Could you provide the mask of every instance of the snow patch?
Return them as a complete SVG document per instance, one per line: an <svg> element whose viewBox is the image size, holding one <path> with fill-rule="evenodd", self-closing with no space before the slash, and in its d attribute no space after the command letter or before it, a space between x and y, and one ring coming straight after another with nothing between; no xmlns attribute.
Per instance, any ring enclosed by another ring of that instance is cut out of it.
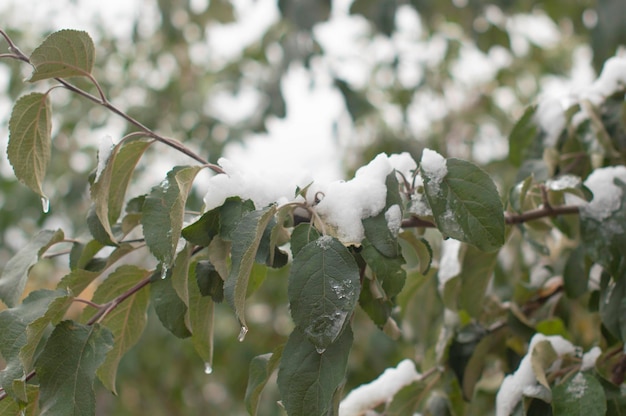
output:
<svg viewBox="0 0 626 416"><path fill-rule="evenodd" d="M581 372L578 372L571 381L567 388L566 392L574 398L577 399L583 397L588 387L587 381Z"/></svg>
<svg viewBox="0 0 626 416"><path fill-rule="evenodd" d="M442 293L447 282L459 274L461 270L461 265L459 260L459 256L461 245L460 241L450 238L451 239L444 240L442 244L442 253L438 271L439 287L440 293Z"/></svg>
<svg viewBox="0 0 626 416"><path fill-rule="evenodd" d="M582 356L582 362L580 371L586 371L594 368L596 362L601 353L602 352L600 348L596 346L591 349L586 353Z"/></svg>
<svg viewBox="0 0 626 416"><path fill-rule="evenodd" d="M397 392L411 383L420 379L421 375L416 369L413 361L406 359L398 364L396 368L391 368L387 369L376 379L369 383L360 386L349 393L339 405L339 416L361 416L367 414L367 412L383 403L389 402Z"/></svg>
<svg viewBox="0 0 626 416"><path fill-rule="evenodd" d="M620 208L623 197L623 193L622 189L614 183L614 179L618 179L626 183L626 166L613 166L594 170L583 183L593 194L593 198L589 203L582 205L582 214L595 219L601 221L611 216L614 212Z"/></svg>
<svg viewBox="0 0 626 416"><path fill-rule="evenodd" d="M386 218L388 228L391 232L394 237L397 237L402 223L402 213L399 205L393 204L385 213L385 220Z"/></svg>
<svg viewBox="0 0 626 416"><path fill-rule="evenodd" d="M576 354L581 350L570 342L560 336L547 336L539 333L534 335L530 342L527 354L523 358L517 370L512 374L504 378L496 397L496 416L507 416L511 414L523 396L542 397L543 401L551 402L551 396L550 391L546 389L542 390L538 387L538 382L532 369L531 358L534 348L540 341L549 341L557 355L561 356L569 354ZM583 355L583 365L580 370L583 371L596 360L600 353L599 348L595 347L587 353ZM558 359L552 366L557 368L562 364Z"/></svg>
<svg viewBox="0 0 626 416"><path fill-rule="evenodd" d="M423 150L420 167L424 175L429 181L429 185L435 194L440 191L440 185L447 173L447 168L446 159L441 155L435 151L426 148Z"/></svg>
<svg viewBox="0 0 626 416"><path fill-rule="evenodd" d="M115 143L110 135L106 135L101 138L99 146L97 158L98 158L98 162L96 171L95 182L99 180L100 176L105 168L115 146Z"/></svg>

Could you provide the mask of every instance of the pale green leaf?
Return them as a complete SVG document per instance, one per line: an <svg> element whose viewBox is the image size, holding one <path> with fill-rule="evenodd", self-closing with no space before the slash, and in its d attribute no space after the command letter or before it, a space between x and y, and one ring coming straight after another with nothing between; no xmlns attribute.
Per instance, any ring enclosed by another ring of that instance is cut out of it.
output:
<svg viewBox="0 0 626 416"><path fill-rule="evenodd" d="M272 206L267 208L250 212L243 215L243 216L231 234L232 242L232 267L224 286L224 290L225 298L234 310L237 318L244 329L246 324L244 311L249 279L254 263L257 251L262 237L266 228L276 211L276 207Z"/></svg>
<svg viewBox="0 0 626 416"><path fill-rule="evenodd" d="M188 286L190 262L192 250L192 245L186 244L184 248L179 252L177 253L171 272L172 285L181 300L188 306L189 292Z"/></svg>
<svg viewBox="0 0 626 416"><path fill-rule="evenodd" d="M62 278L56 288L63 288L78 296L89 284L120 259L136 249L131 244L125 243L115 249L106 259L96 258L84 265L85 269L76 268Z"/></svg>
<svg viewBox="0 0 626 416"><path fill-rule="evenodd" d="M111 331L114 338L113 348L107 353L104 361L97 371L97 375L105 387L116 394L115 380L119 363L124 354L137 343L145 327L147 318L146 314L149 298L148 288L142 288L119 304L103 319L102 324ZM123 293L128 291L149 276L149 272L133 265L123 265L110 274L104 282L99 286L94 294L92 301L99 304L105 304ZM94 315L96 309L87 307L84 311L82 320L86 321Z"/></svg>
<svg viewBox="0 0 626 416"><path fill-rule="evenodd" d="M29 271L34 264L38 261L43 253L52 245L63 240L65 236L61 230L54 231L48 230L43 230L38 233L29 243L15 254L6 264L0 276L0 298L7 306L11 307L15 306L21 297L25 287Z"/></svg>
<svg viewBox="0 0 626 416"><path fill-rule="evenodd" d="M89 76L93 69L95 58L95 48L92 40L88 33L81 31L65 29L54 33L47 37L42 44L37 47L30 56L30 61L35 68L35 70L29 81L32 82L44 79L55 78L65 78L75 76Z"/></svg>
<svg viewBox="0 0 626 416"><path fill-rule="evenodd" d="M36 363L36 369L40 385L40 393L39 404L42 415L67 416L86 416L95 415L95 395L93 385L97 369L104 360L106 354L113 346L113 337L110 331L97 324L90 326L82 325L72 321L63 321L57 325L53 331Z"/></svg>
<svg viewBox="0 0 626 416"><path fill-rule="evenodd" d="M212 371L213 353L214 347L213 343L214 321L214 314L215 304L211 296L203 296L194 276L195 273L191 273L189 277L188 290L188 318L192 341L194 348L205 364L205 371L209 372ZM217 279L221 280L217 275Z"/></svg>
<svg viewBox="0 0 626 416"><path fill-rule="evenodd" d="M248 413L252 416L257 416L259 400L262 392L268 380L276 369L282 356L284 345L281 345L272 352L254 357L251 361L248 374L248 382L244 400Z"/></svg>
<svg viewBox="0 0 626 416"><path fill-rule="evenodd" d="M463 258L460 275L459 307L465 310L471 317L478 318L483 311L484 303L484 297L489 283L496 265L498 251L488 252L481 251L472 246L467 246Z"/></svg>
<svg viewBox="0 0 626 416"><path fill-rule="evenodd" d="M534 106L529 106L514 127L509 137L509 161L514 165L519 167L525 159L529 156L528 149L536 139L538 131L534 118L537 107L536 105Z"/></svg>
<svg viewBox="0 0 626 416"><path fill-rule="evenodd" d="M293 320L311 342L322 352L339 337L347 325L359 298L360 290L360 279L359 270L355 260L346 247L335 238L328 236L323 236L301 248L294 260L289 274L288 294Z"/></svg>
<svg viewBox="0 0 626 416"><path fill-rule="evenodd" d="M130 179L140 158L152 142L146 139L135 139L122 141L114 147L105 165L105 167L95 182L91 185L91 196L95 206L95 211L105 231L111 240L115 241L111 227L119 218Z"/></svg>
<svg viewBox="0 0 626 416"><path fill-rule="evenodd" d="M42 188L42 184L51 155L51 107L47 94L32 93L19 98L13 107L9 122L9 140L7 150L7 155L17 178L43 198L45 198Z"/></svg>
<svg viewBox="0 0 626 416"><path fill-rule="evenodd" d="M163 265L167 269L171 266L175 256L176 250L181 234L184 216L184 210L186 201L195 177L202 168L198 166L177 166L168 173L166 179L158 186L154 187L145 200L143 208L143 215L141 221L143 226L145 241L152 253Z"/></svg>
<svg viewBox="0 0 626 416"><path fill-rule="evenodd" d="M592 374L585 372L578 372L574 376L563 382L555 386L552 390L553 395L552 401L553 416L603 416L607 414L606 398L603 387L600 383Z"/></svg>
<svg viewBox="0 0 626 416"><path fill-rule="evenodd" d="M29 294L19 306L0 312L0 352L6 363L5 367L0 373L0 384L9 395L22 401L26 401L26 394L24 377L32 368L32 357L42 335L42 331L52 319L54 315L63 314L69 305L67 293L62 291L38 290ZM57 302L60 298L61 302Z"/></svg>
<svg viewBox="0 0 626 416"><path fill-rule="evenodd" d="M447 174L440 180L433 181L428 172L422 171L427 198L433 212L438 229L446 236L472 244L484 251L493 251L504 245L504 219L503 206L494 183L487 173L472 163L457 159L451 158L446 160Z"/></svg>
<svg viewBox="0 0 626 416"><path fill-rule="evenodd" d="M7 398L0 401L0 414L4 416L39 416L40 412L38 406L39 386L27 383L26 388L26 403L25 407L17 401Z"/></svg>
<svg viewBox="0 0 626 416"><path fill-rule="evenodd" d="M350 350L353 340L352 329L348 326L341 336L333 343L329 345L324 354L319 354L316 348L302 331L297 328L291 334L283 350L278 375L278 385L283 404L289 416L326 416L332 404L333 395L344 379Z"/></svg>
<svg viewBox="0 0 626 416"><path fill-rule="evenodd" d="M548 389L551 388L546 376L546 372L552 365L557 358L558 360L558 355L554 349L550 341L545 340L537 343L534 347L531 354L531 366L534 374L538 382Z"/></svg>

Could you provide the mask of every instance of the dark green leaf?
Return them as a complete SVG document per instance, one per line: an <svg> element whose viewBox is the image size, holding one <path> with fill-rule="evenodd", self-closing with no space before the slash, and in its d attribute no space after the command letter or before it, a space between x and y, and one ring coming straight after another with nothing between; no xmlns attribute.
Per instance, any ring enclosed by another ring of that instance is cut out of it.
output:
<svg viewBox="0 0 626 416"><path fill-rule="evenodd" d="M48 230L43 230L38 233L29 243L15 254L6 264L0 276L0 298L8 307L14 307L18 302L21 297L25 287L29 271L34 264L40 259L42 254L52 245L61 241L65 238L61 230L54 231Z"/></svg>
<svg viewBox="0 0 626 416"><path fill-rule="evenodd" d="M385 256L378 250L367 239L362 242L363 248L360 254L375 274L377 278L381 283L387 298L390 299L397 295L403 289L406 278L406 273L402 266L405 262L401 255L391 258Z"/></svg>
<svg viewBox="0 0 626 416"><path fill-rule="evenodd" d="M493 251L504 245L504 220L503 207L495 185L487 173L472 163L457 159L451 158L446 161L447 173L439 182L438 178L431 178L430 173L421 168L427 197L435 218L437 226L445 236L472 244L484 251Z"/></svg>
<svg viewBox="0 0 626 416"><path fill-rule="evenodd" d="M104 246L104 245L96 240L92 240L85 244L78 242L73 243L70 255L69 264L70 262L70 269L74 270L77 269L85 269L89 263L94 257Z"/></svg>
<svg viewBox="0 0 626 416"><path fill-rule="evenodd" d="M360 291L360 279L358 267L354 259L346 247L335 238L328 236L323 236L301 248L294 260L289 275L288 295L291 308L291 313L295 323L318 350L323 351L337 339L347 325L358 300Z"/></svg>
<svg viewBox="0 0 626 416"><path fill-rule="evenodd" d="M303 223L296 226L293 231L291 237L291 250L294 258L298 255L299 251L305 246L311 242L317 240L320 236L319 232L309 223Z"/></svg>
<svg viewBox="0 0 626 416"><path fill-rule="evenodd" d="M404 387L396 393L385 411L385 416L398 416L413 415L418 407L423 398L422 394L426 386L424 382L416 381Z"/></svg>
<svg viewBox="0 0 626 416"><path fill-rule="evenodd" d="M222 302L224 297L224 282L210 261L200 261L196 263L195 272L196 281L199 291L202 296L211 296L214 302Z"/></svg>
<svg viewBox="0 0 626 416"><path fill-rule="evenodd" d="M113 346L113 336L109 330L97 324L90 326L82 325L72 321L63 321L57 325L52 333L36 363L36 369L40 385L40 393L39 404L42 414L82 416L95 415L95 395L93 387L96 370L104 360L106 354Z"/></svg>
<svg viewBox="0 0 626 416"><path fill-rule="evenodd" d="M199 219L182 230L182 236L188 241L196 245L205 247L208 246L215 235L219 234L220 230L220 208L216 208L203 214Z"/></svg>
<svg viewBox="0 0 626 416"><path fill-rule="evenodd" d="M185 303L180 298L173 287L171 279L171 273L167 273L166 277L161 279L162 273L158 268L153 275L150 292L151 296L151 302L153 305L156 313L164 327L178 337L183 339L192 335L186 325L185 318L188 309Z"/></svg>
<svg viewBox="0 0 626 416"><path fill-rule="evenodd" d="M278 385L283 404L289 416L326 416L330 408L334 393L342 382L345 375L349 353L353 340L352 330L348 326L341 336L333 343L329 345L324 354L319 354L315 346L309 342L308 337L297 327L291 334L283 351L278 374Z"/></svg>
<svg viewBox="0 0 626 416"><path fill-rule="evenodd" d="M398 235L403 240L410 244L417 258L417 264L419 268L419 272L422 274L428 273L432 262L433 254L431 246L425 238L418 238L412 231L404 231ZM408 257L407 253L404 257Z"/></svg>
<svg viewBox="0 0 626 416"><path fill-rule="evenodd" d="M129 182L137 164L142 155L152 142L145 139L135 139L133 140L124 140L114 147L111 154L106 162L105 167L91 187L91 196L95 207L95 211L105 232L113 242L115 239L111 227L118 219L121 212Z"/></svg>
<svg viewBox="0 0 626 416"><path fill-rule="evenodd" d="M587 259L585 257L585 247L581 245L574 249L570 254L565 265L563 273L564 285L564 290L568 297L572 298L576 298L582 295L588 291L588 274L589 267Z"/></svg>
<svg viewBox="0 0 626 416"><path fill-rule="evenodd" d="M217 208L219 210L220 224L220 235L224 240L231 241L232 239L231 234L237 227L243 216L247 213L255 210L254 203L250 200L243 201L238 197L232 197L227 199L221 207Z"/></svg>
<svg viewBox="0 0 626 416"><path fill-rule="evenodd" d="M448 356L449 364L457 377L461 386L468 385L463 390L465 394L471 392L476 381L474 370L470 374L471 380L465 381L466 370L483 338L485 337L486 333L485 329L481 326L477 324L470 324L462 328L457 334L449 348ZM478 352L484 353L488 345L487 342ZM480 363L474 363L472 368L481 367Z"/></svg>
<svg viewBox="0 0 626 416"><path fill-rule="evenodd" d="M600 316L605 327L614 336L622 341L626 341L626 302L623 301L626 299L626 280L625 276L621 276L621 278L616 281L608 276L607 274L603 274L601 281Z"/></svg>
<svg viewBox="0 0 626 416"><path fill-rule="evenodd" d="M96 208L93 204L88 211L87 218L87 224L90 233L92 237L103 245L112 246L116 246L115 238L112 232L108 233L96 212Z"/></svg>
<svg viewBox="0 0 626 416"><path fill-rule="evenodd" d="M377 250L384 255L391 258L396 257L398 253L398 247L397 238L388 227L388 223L385 217L385 212L378 213L378 215L364 219L362 221L366 238L370 241Z"/></svg>
<svg viewBox="0 0 626 416"><path fill-rule="evenodd" d="M143 226L145 241L153 255L163 264L166 269L172 265L181 234L184 215L185 204L195 177L202 167L196 166L178 166L168 172L167 177L159 186L154 187L145 200L143 208L143 215L141 221Z"/></svg>
<svg viewBox="0 0 626 416"><path fill-rule="evenodd" d="M363 281L363 286L360 293L359 300L359 304L377 326L382 329L391 315L391 311L393 304L389 300L385 298L384 293L381 293L382 289L377 286L380 283L366 278Z"/></svg>
<svg viewBox="0 0 626 416"><path fill-rule="evenodd" d="M554 416L603 416L607 414L606 400L603 388L599 382L592 374L585 372L579 372L564 382L557 385L552 389L552 407Z"/></svg>
<svg viewBox="0 0 626 416"><path fill-rule="evenodd" d="M146 314L149 298L148 288L143 288L127 298L108 314L102 322L112 333L114 340L113 348L106 355L106 359L96 372L105 387L116 394L115 380L119 363L124 354L137 343L142 334L146 324ZM98 287L92 299L94 303L104 304L112 300L121 294L128 291L149 276L149 272L132 265L125 265L120 267L108 276L106 280ZM84 314L84 319L87 320L92 317L96 310L92 308L87 308Z"/></svg>
<svg viewBox="0 0 626 416"><path fill-rule="evenodd" d="M17 178L43 198L45 197L41 187L51 155L51 107L47 94L32 93L19 98L13 107L9 122L9 140L7 150L7 155Z"/></svg>
<svg viewBox="0 0 626 416"><path fill-rule="evenodd" d="M244 400L248 413L252 416L256 416L258 409L259 400L262 392L268 380L279 365L284 346L283 344L275 349L273 353L268 353L254 357L250 363L248 375L248 382Z"/></svg>
<svg viewBox="0 0 626 416"><path fill-rule="evenodd" d="M48 324L58 322L72 302L67 293L63 291L37 290L29 294L19 306L0 312L0 352L6 362L6 366L0 373L0 384L9 395L22 401L26 401L26 394L24 376L32 369L33 357L36 349Z"/></svg>

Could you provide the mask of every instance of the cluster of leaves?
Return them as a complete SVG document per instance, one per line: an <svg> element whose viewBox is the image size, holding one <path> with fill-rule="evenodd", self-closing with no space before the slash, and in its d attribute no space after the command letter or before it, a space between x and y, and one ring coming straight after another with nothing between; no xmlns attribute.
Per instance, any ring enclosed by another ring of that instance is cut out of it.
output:
<svg viewBox="0 0 626 416"><path fill-rule="evenodd" d="M527 111L511 134L510 161L519 167L519 182L510 193L507 213L491 176L469 161L447 158L445 178L435 178L421 168L414 173L423 179L423 188L393 172L387 178L386 208L379 214L362 220L366 236L359 247L346 246L330 234L315 214L314 202L256 208L252 202L233 197L185 225L187 200L196 175L205 167L221 172L176 142L156 134L110 104L92 73L95 48L87 33L65 30L52 34L28 57L10 42L10 57L30 63L35 68L30 82L54 79L63 87L118 114L140 130L125 137L106 155L101 153L102 167L90 178L92 207L86 219L93 238L85 242L66 238L63 231L43 230L5 266L0 282L0 299L10 308L0 313L0 351L8 364L0 374L3 413L25 411L58 414L94 414L93 384L96 377L114 393L118 362L139 337L145 325L147 305L152 304L163 326L179 338L190 337L208 372L212 370L214 304L226 300L241 325L241 341L247 332L246 300L263 282L267 268L290 267L287 293L294 327L286 343L252 361L245 403L250 413L255 415L262 390L276 368L282 404L289 415L336 414L353 341L352 319L359 306L379 328L396 340L410 304L418 299L437 271L437 244L424 237L427 229L436 227L444 237L461 241L460 270L441 287L441 307L456 313L455 323L441 322L440 342L426 351L423 369L435 368L433 380L422 379L404 388L388 405L389 414L401 414L409 409L441 414L491 409L482 396L493 397L494 389L488 386L496 361L514 369L512 361L487 359L492 355L523 354L523 344L536 332L570 336L554 309L562 287L519 287L508 305L488 290L500 250L516 226L522 238L540 252L549 252L541 241L556 230L573 242L566 263L553 265L562 270L564 292L569 300L584 297L591 309L599 309L603 332L595 341L604 348L596 370L580 373L580 362L556 366L557 355L546 346L533 356L537 378L553 391L552 412L562 415L599 400L612 410L624 408L619 389L624 373L622 301L624 297L624 235L587 216L562 217L579 209L564 206L566 192L588 198L580 180L569 187L550 180L565 173L584 179L597 166L623 164L624 91L604 101L584 124L564 129L555 147L546 146L545 133L533 123L534 106ZM54 87L43 93L30 93L16 101L11 115L8 155L17 177L46 201L41 185L51 153L51 107L48 98ZM200 165L174 167L148 194L129 198L126 192L143 153L156 141L196 158ZM70 244L69 271L54 290L36 290L21 300L30 269L56 244ZM146 246L158 264L153 268L117 262ZM396 204L402 210L405 230L398 234L390 230L384 213ZM414 196L422 194L432 215L417 217L410 213ZM599 289L590 290L587 281L592 264L604 267ZM572 396L566 393L579 374L595 387ZM80 319L66 320L67 310L74 301L88 304ZM518 407L538 413L551 405L530 397ZM97 92L93 96L68 81L75 77L86 78ZM97 279L102 280L91 300L80 296ZM293 210L304 207L312 218L299 224ZM616 210L609 219L616 224L624 224L623 212ZM599 165L592 160L597 148L604 157ZM285 248L288 242L293 259L290 265ZM599 406L588 413L601 415ZM140 239L129 238L141 230Z"/></svg>

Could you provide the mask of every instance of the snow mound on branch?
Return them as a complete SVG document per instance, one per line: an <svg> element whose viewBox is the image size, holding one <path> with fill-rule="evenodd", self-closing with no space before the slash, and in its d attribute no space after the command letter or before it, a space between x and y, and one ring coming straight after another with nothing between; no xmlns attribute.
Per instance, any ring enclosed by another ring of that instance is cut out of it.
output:
<svg viewBox="0 0 626 416"><path fill-rule="evenodd" d="M614 180L617 179L626 184L626 166L613 166L594 170L587 178L584 183L587 188L593 193L593 199L588 203L582 206L582 214L595 219L601 221L609 217L620 208L623 197L623 192L622 188L615 184Z"/></svg>
<svg viewBox="0 0 626 416"><path fill-rule="evenodd" d="M510 416L523 396L540 397L543 401L551 402L551 392L547 389L539 384L533 370L531 358L534 349L537 344L542 341L548 341L556 353L559 357L569 354L576 354L579 349L570 342L560 336L547 336L539 333L534 335L530 342L529 348L527 353L523 358L517 370L513 374L506 376L500 387L496 397L496 416ZM583 365L580 371L584 371L592 368L596 360L600 354L600 349L595 347L582 356ZM559 358L552 366L557 368L562 364Z"/></svg>
<svg viewBox="0 0 626 416"><path fill-rule="evenodd" d="M383 403L391 401L395 394L404 387L420 379L421 374L416 371L414 362L406 358L398 364L396 368L390 368L385 370L381 376L369 383L360 386L349 393L340 404L339 411L339 416L361 416L366 414L368 410L372 409Z"/></svg>
<svg viewBox="0 0 626 416"><path fill-rule="evenodd" d="M227 198L237 196L244 200L249 199L253 201L257 210L275 202L282 203L295 200L296 191L298 187L303 188L313 181L311 175L307 172L290 171L273 166L269 168L259 169L236 163L221 157L218 162L226 174L221 174L214 176L209 180L207 191L204 198L205 210L208 211L222 205Z"/></svg>
<svg viewBox="0 0 626 416"><path fill-rule="evenodd" d="M376 215L385 208L387 191L385 182L388 175L395 170L410 180L417 165L415 161L408 153L396 154L389 156L381 153L367 165L358 169L353 179L348 181L336 181L328 183L317 183L309 173L295 170L289 171L278 166L272 169L259 169L236 163L222 157L218 162L226 174L217 174L209 180L206 194L204 198L206 211L221 206L227 198L236 196L253 201L257 210L273 203L283 204L292 201L299 200L305 202L302 197L296 197L296 191L312 184L307 194L308 204L312 206L325 224L329 226L331 233L346 245L359 244L365 236L361 220ZM401 219L398 210L392 207L386 214L386 218L392 231L397 233ZM317 197L321 201L315 206Z"/></svg>
<svg viewBox="0 0 626 416"><path fill-rule="evenodd" d="M407 177L411 177L411 170L416 169L416 163L407 152L402 154L389 156L381 153L367 165L358 169L353 179L349 181L337 181L324 186L315 188L318 195L322 195L321 201L315 208L324 222L332 227L338 239L347 245L360 243L364 237L364 230L361 220L378 214L385 208L387 189L385 183L386 178L392 171L397 170Z"/></svg>

